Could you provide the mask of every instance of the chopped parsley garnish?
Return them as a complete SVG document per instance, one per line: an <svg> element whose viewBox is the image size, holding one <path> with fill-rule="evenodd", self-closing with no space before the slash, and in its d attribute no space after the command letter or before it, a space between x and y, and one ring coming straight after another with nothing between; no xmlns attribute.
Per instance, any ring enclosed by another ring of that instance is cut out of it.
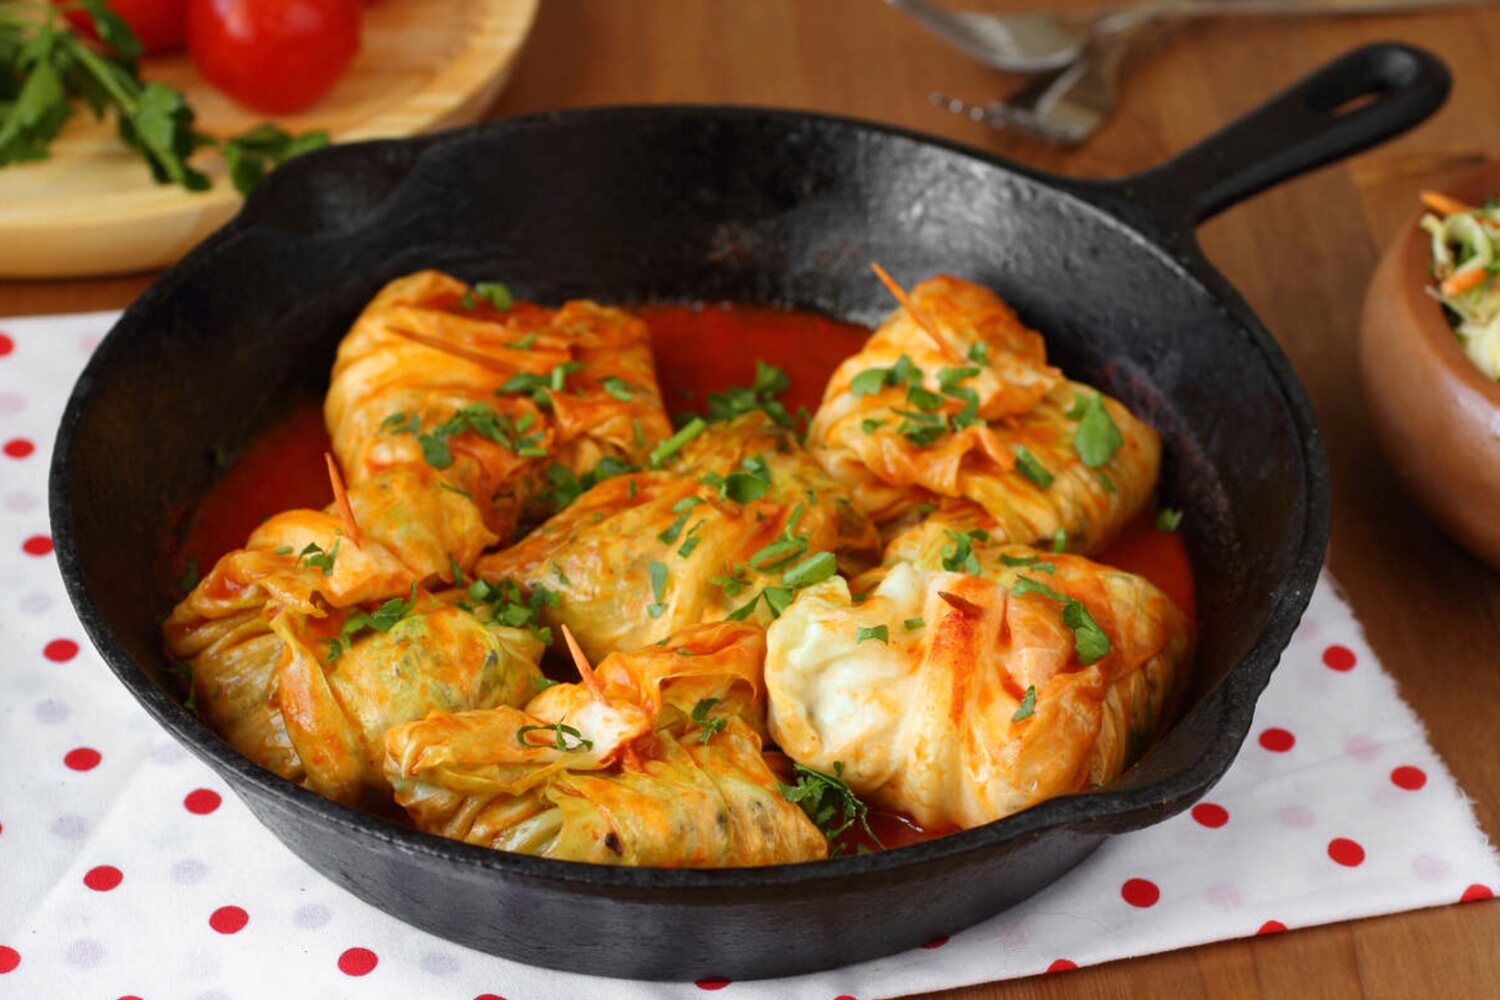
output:
<svg viewBox="0 0 1500 1000"><path fill-rule="evenodd" d="M1020 557L1002 553L1000 557L1001 563L1008 567L1028 567L1040 572L1055 573L1056 567L1054 563L1041 561L1039 556L1030 556Z"/></svg>
<svg viewBox="0 0 1500 1000"><path fill-rule="evenodd" d="M329 639L328 663L337 660L360 632L366 629L387 633L400 621L415 609L417 584L413 580L408 596L404 601L399 597L388 600L372 613L353 613L345 619L338 638Z"/></svg>
<svg viewBox="0 0 1500 1000"><path fill-rule="evenodd" d="M439 486L448 491L472 500L472 495L467 491L440 479Z"/></svg>
<svg viewBox="0 0 1500 1000"><path fill-rule="evenodd" d="M1039 593L1053 600L1063 604L1063 624L1074 633L1075 647L1079 662L1084 665L1091 664L1108 653L1111 648L1110 640L1082 603L1056 591L1032 578L1022 576L1011 590L1012 597L1019 597L1031 593Z"/></svg>
<svg viewBox="0 0 1500 1000"><path fill-rule="evenodd" d="M1113 481L1108 475L1101 472L1096 474L1098 482L1103 490L1108 494L1114 494L1118 491Z"/></svg>
<svg viewBox="0 0 1500 1000"><path fill-rule="evenodd" d="M617 376L607 376L601 380L601 387L612 397L623 402L630 402L634 397L634 387L626 380Z"/></svg>
<svg viewBox="0 0 1500 1000"><path fill-rule="evenodd" d="M536 331L532 331L519 339L506 346L511 349L522 350L529 350L535 342L538 335Z"/></svg>
<svg viewBox="0 0 1500 1000"><path fill-rule="evenodd" d="M697 533L707 521L700 520L689 529L682 545L677 551L678 556L682 558L688 558L700 543L703 537Z"/></svg>
<svg viewBox="0 0 1500 1000"><path fill-rule="evenodd" d="M555 575L561 585L566 587L570 585L570 580L558 563L553 562L552 566Z"/></svg>
<svg viewBox="0 0 1500 1000"><path fill-rule="evenodd" d="M1173 508L1162 508L1157 514L1155 522L1158 529L1166 531L1177 531L1181 524L1183 517L1183 512Z"/></svg>
<svg viewBox="0 0 1500 1000"><path fill-rule="evenodd" d="M321 569L323 577L330 577L333 573L336 559L341 540L336 539L332 547L325 552L317 543L310 542L299 554L293 568L301 568L305 561L306 566Z"/></svg>
<svg viewBox="0 0 1500 1000"><path fill-rule="evenodd" d="M856 644L869 640L875 640L885 644L889 643L888 627L883 624L878 626L858 628L856 634Z"/></svg>
<svg viewBox="0 0 1500 1000"><path fill-rule="evenodd" d="M737 595L750 585L750 581L743 576L744 567L732 575L713 576L709 582L722 588L728 596L732 597Z"/></svg>
<svg viewBox="0 0 1500 1000"><path fill-rule="evenodd" d="M1011 721L1018 722L1030 717L1034 714L1036 698L1036 690L1034 685L1028 685L1025 693L1012 717Z"/></svg>
<svg viewBox="0 0 1500 1000"><path fill-rule="evenodd" d="M971 346L967 355L968 359L978 364L988 364L988 351L987 344L982 341L976 341Z"/></svg>
<svg viewBox="0 0 1500 1000"><path fill-rule="evenodd" d="M861 421L861 428L867 434L872 433L883 425L885 421L881 419L873 418L866 418Z"/></svg>
<svg viewBox="0 0 1500 1000"><path fill-rule="evenodd" d="M904 627L909 631L914 631L925 627L925 619L922 617L907 618L903 623Z"/></svg>
<svg viewBox="0 0 1500 1000"><path fill-rule="evenodd" d="M980 374L981 369L972 366L954 367L943 367L939 373L939 382L940 390L945 394L953 395L959 388L962 381Z"/></svg>
<svg viewBox="0 0 1500 1000"><path fill-rule="evenodd" d="M808 544L806 537L795 534L795 529L805 510L805 503L799 502L793 510L779 537L753 554L748 561L751 568L769 572L773 572L783 567L806 551Z"/></svg>
<svg viewBox="0 0 1500 1000"><path fill-rule="evenodd" d="M603 480L638 471L632 464L616 456L607 455L598 462L593 469L580 478L569 468L559 463L552 463L544 474L547 484L539 494L539 499L555 511L560 511L569 506L585 492ZM632 479L629 484L632 500L634 497L635 483Z"/></svg>
<svg viewBox="0 0 1500 1000"><path fill-rule="evenodd" d="M1065 528L1059 527L1054 533L1052 541L1052 551L1055 553L1062 553L1066 551L1068 540L1067 532Z"/></svg>
<svg viewBox="0 0 1500 1000"><path fill-rule="evenodd" d="M903 418L896 431L913 444L922 447L929 446L949 431L950 427L948 415L944 413L929 413L918 411L894 410L897 415Z"/></svg>
<svg viewBox="0 0 1500 1000"><path fill-rule="evenodd" d="M544 676L538 676L534 678L534 684L536 693L540 693L557 684L560 682Z"/></svg>
<svg viewBox="0 0 1500 1000"><path fill-rule="evenodd" d="M278 547L273 551L275 555L282 556L291 554L294 550L292 546L286 545Z"/></svg>
<svg viewBox="0 0 1500 1000"><path fill-rule="evenodd" d="M824 581L835 575L837 571L836 557L831 552L823 551L810 556L784 572L782 576L783 586L795 589L802 589Z"/></svg>
<svg viewBox="0 0 1500 1000"><path fill-rule="evenodd" d="M539 641L545 645L551 645L552 633L550 628L539 624L543 609L557 606L559 595L543 586L534 586L529 600L524 596L519 585L513 580L503 579L493 584L478 578L466 590L470 599L489 606L492 620L507 627L527 629Z"/></svg>
<svg viewBox="0 0 1500 1000"><path fill-rule="evenodd" d="M1046 489L1051 485L1056 477L1024 446L1017 446L1015 453L1017 470L1031 482L1041 488Z"/></svg>
<svg viewBox="0 0 1500 1000"><path fill-rule="evenodd" d="M505 284L496 282L478 282L473 289L474 294L487 302L498 311L507 311L512 305L514 300L511 292Z"/></svg>
<svg viewBox="0 0 1500 1000"><path fill-rule="evenodd" d="M399 412L388 416L381 426L394 433L408 433L416 435L425 460L434 468L445 469L452 465L453 459L448 443L449 439L466 432L472 432L524 457L539 457L547 453L539 446L544 434L538 431L528 436L522 436L533 422L530 414L514 424L508 417L498 414L485 404L476 403L463 406L448 420L426 433L421 433L418 418L414 415L409 418Z"/></svg>
<svg viewBox="0 0 1500 1000"><path fill-rule="evenodd" d="M671 509L679 515L668 528L658 534L658 538L662 543L670 545L675 543L681 535L693 509L704 502L696 496L689 496L677 501Z"/></svg>
<svg viewBox="0 0 1500 1000"><path fill-rule="evenodd" d="M647 612L653 620L659 618L668 608L663 602L668 575L666 564L652 560L648 565L648 574L655 603L647 607Z"/></svg>
<svg viewBox="0 0 1500 1000"><path fill-rule="evenodd" d="M593 742L583 737L581 731L560 721L550 725L529 725L520 727L517 731L517 737L521 747L550 747L559 751L570 752L589 751L593 749ZM555 732L555 741L540 743L528 740L527 735L532 732Z"/></svg>
<svg viewBox="0 0 1500 1000"><path fill-rule="evenodd" d="M466 289L460 297L459 303L462 308L470 311L475 310L478 306L478 302L475 296L471 290Z"/></svg>
<svg viewBox="0 0 1500 1000"><path fill-rule="evenodd" d="M945 546L941 556L943 568L951 572L960 572L974 577L981 572L981 565L973 549L974 542L985 542L989 540L989 534L983 530L963 531L944 529L944 532L952 542L952 546Z"/></svg>
<svg viewBox="0 0 1500 1000"><path fill-rule="evenodd" d="M903 354L894 365L888 368L871 368L858 373L851 382L851 390L856 397L875 394L888 386L895 386L904 384L908 386L920 386L923 378L923 372L913 364L908 356Z"/></svg>
<svg viewBox="0 0 1500 1000"><path fill-rule="evenodd" d="M1123 436L1106 409L1101 395L1096 393L1091 397L1086 398L1081 394L1075 394L1075 406L1067 413L1068 417L1079 421L1073 440L1075 449L1086 466L1096 468L1106 463L1123 443Z"/></svg>
<svg viewBox="0 0 1500 1000"><path fill-rule="evenodd" d="M519 372L511 376L495 391L496 395L520 394L529 395L540 409L549 410L552 406L551 393L561 392L565 389L567 376L583 368L582 362L570 361L557 364L545 375L528 372Z"/></svg>
<svg viewBox="0 0 1500 1000"><path fill-rule="evenodd" d="M709 711L721 700L717 698L707 698L697 702L691 712L691 721L702 729L698 741L703 744L707 744L710 740L711 736L722 731L727 723L727 716L710 716ZM684 650L678 649L679 654L683 654ZM691 651L687 650L686 655L691 655Z"/></svg>
<svg viewBox="0 0 1500 1000"><path fill-rule="evenodd" d="M649 454L648 460L651 468L659 468L670 458L678 453L682 448L705 430L708 424L700 417L694 417L683 427L667 439L658 444Z"/></svg>
<svg viewBox="0 0 1500 1000"><path fill-rule="evenodd" d="M448 553L448 558L451 576L451 581L454 586L461 587L465 586L463 574L457 560L452 553Z"/></svg>
<svg viewBox="0 0 1500 1000"><path fill-rule="evenodd" d="M789 388L790 382L784 371L757 359L753 383L750 387L737 386L718 392L709 393L707 399L710 422L727 421L756 410L766 413L776 425L792 428L798 421L786 411L785 406L777 397Z"/></svg>
<svg viewBox="0 0 1500 1000"><path fill-rule="evenodd" d="M935 411L941 407L943 399L939 395L918 385L909 385L907 389L906 400L919 410L925 412Z"/></svg>
<svg viewBox="0 0 1500 1000"><path fill-rule="evenodd" d="M1064 625L1074 632L1076 652L1080 663L1086 665L1093 663L1107 654L1111 647L1109 638L1092 617L1084 605L1076 600L1069 602L1064 609L1063 617Z"/></svg>
<svg viewBox="0 0 1500 1000"><path fill-rule="evenodd" d="M868 825L868 806L856 796L842 778L844 767L842 761L835 761L831 775L795 762L793 766L796 782L792 785L777 783L782 795L788 802L798 805L830 842L858 823L866 834L878 847L884 847Z"/></svg>

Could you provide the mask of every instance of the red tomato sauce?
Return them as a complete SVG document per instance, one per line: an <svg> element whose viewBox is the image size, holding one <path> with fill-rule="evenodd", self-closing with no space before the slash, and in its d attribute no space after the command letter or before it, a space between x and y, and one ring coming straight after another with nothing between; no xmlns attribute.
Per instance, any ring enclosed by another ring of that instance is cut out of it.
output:
<svg viewBox="0 0 1500 1000"><path fill-rule="evenodd" d="M860 349L870 330L811 313L743 305L712 304L691 306L645 304L634 309L651 327L657 377L668 412L705 411L707 393L753 382L757 358L783 369L792 384L781 398L789 411L817 409L827 380L845 358ZM190 558L205 572L222 555L241 546L256 526L276 512L301 507L320 509L333 500L322 456L330 447L319 402L309 400L296 408L242 453L193 514L177 560L180 570ZM1097 559L1153 581L1192 618L1194 610L1193 579L1186 549L1178 533L1157 529L1149 513L1133 521ZM902 814L872 809L866 819L880 847L893 848L945 836L955 829L925 830ZM845 852L878 848L857 824L838 841Z"/></svg>

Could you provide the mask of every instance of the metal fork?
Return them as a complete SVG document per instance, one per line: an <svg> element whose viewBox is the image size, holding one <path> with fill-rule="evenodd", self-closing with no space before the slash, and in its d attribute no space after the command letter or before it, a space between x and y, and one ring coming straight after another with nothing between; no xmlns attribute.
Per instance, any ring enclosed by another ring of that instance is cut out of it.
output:
<svg viewBox="0 0 1500 1000"><path fill-rule="evenodd" d="M932 94L932 103L996 128L1016 128L1057 143L1075 145L1087 140L1109 117L1116 102L1119 72L1131 46L1153 26L1148 22L1142 21L1101 28L1087 41L1074 60L1061 68L1042 74L1005 99L978 106L940 94Z"/></svg>
<svg viewBox="0 0 1500 1000"><path fill-rule="evenodd" d="M1091 12L983 14L949 10L928 0L885 0L911 16L930 31L987 65L1010 72L1035 73L1061 69L1078 59L1092 38L1149 22L1159 23L1176 19L1255 15L1288 16L1360 15L1475 6L1491 0L1153 0L1142 5L1110 8Z"/></svg>

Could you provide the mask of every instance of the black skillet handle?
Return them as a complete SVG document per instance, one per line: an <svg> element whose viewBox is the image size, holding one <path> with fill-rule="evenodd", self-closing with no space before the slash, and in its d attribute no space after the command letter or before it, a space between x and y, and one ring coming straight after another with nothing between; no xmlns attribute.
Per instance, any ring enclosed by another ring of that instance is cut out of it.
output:
<svg viewBox="0 0 1500 1000"><path fill-rule="evenodd" d="M1319 166L1350 155L1399 134L1424 120L1446 101L1452 79L1444 62L1419 47L1397 43L1378 43L1353 50L1162 165L1118 182L1127 195L1173 229L1192 227L1264 189Z"/></svg>

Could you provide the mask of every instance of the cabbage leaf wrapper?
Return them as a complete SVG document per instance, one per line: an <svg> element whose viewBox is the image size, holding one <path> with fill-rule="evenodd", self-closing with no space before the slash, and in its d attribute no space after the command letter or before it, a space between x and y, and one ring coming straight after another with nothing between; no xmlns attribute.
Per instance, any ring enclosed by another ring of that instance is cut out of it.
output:
<svg viewBox="0 0 1500 1000"><path fill-rule="evenodd" d="M513 538L521 520L538 521L557 508L557 486L604 469L644 465L652 448L673 432L661 402L646 325L630 313L584 300L571 301L554 310L503 297L496 286L471 286L437 271L423 271L392 281L370 302L339 346L324 412L334 450L352 486L395 466L424 464L438 470L446 487L466 493L478 507L487 526L504 541Z"/></svg>
<svg viewBox="0 0 1500 1000"><path fill-rule="evenodd" d="M904 307L893 312L859 351L837 367L810 426L808 447L864 510L884 528L894 521L908 523L939 502L974 506L988 517L992 533L1005 541L1030 544L1052 539L1061 529L1071 550L1096 553L1150 500L1161 458L1158 434L1117 401L1082 383L1071 381L1048 364L1042 335L1026 327L1008 305L983 285L943 275L915 285L909 299L935 332L930 332Z"/></svg>
<svg viewBox="0 0 1500 1000"><path fill-rule="evenodd" d="M164 621L163 634L168 653L191 672L191 705L239 752L277 774L345 804L390 809L390 791L380 770L386 729L438 709L457 710L523 703L534 691L543 644L530 632L492 622L489 607L470 611L456 605L458 591L442 601L422 587L450 576L448 553L471 561L492 538L469 503L418 482L409 493L417 509L399 499L401 483L421 473L396 469L349 491L351 506L363 513L360 544L342 533L342 520L327 511L293 510L272 517L253 532L245 548L226 554Z"/></svg>
<svg viewBox="0 0 1500 1000"><path fill-rule="evenodd" d="M798 862L827 857L827 840L798 807L786 801L762 754L764 703L760 675L765 643L761 629L744 623L724 622L692 627L672 636L666 644L608 656L584 683L548 686L524 707L434 715L389 731L385 768L398 800L420 829L486 847L570 861L657 867L726 867Z"/></svg>
<svg viewBox="0 0 1500 1000"><path fill-rule="evenodd" d="M706 429L684 448L666 470L624 474L598 483L516 545L482 557L475 573L492 582L507 579L556 593L557 601L542 609L543 620L554 627L566 621L589 658L598 659L612 650L645 647L689 626L736 616L765 627L785 606L799 583L838 568L848 573L868 566L878 555L878 538L870 521L849 502L836 482L798 445L793 435L757 412Z"/></svg>
<svg viewBox="0 0 1500 1000"><path fill-rule="evenodd" d="M855 582L866 599L855 603L847 583L838 577L805 591L768 630L767 682L772 737L794 761L825 771L842 761L844 781L867 802L912 816L923 828L974 827L1022 810L1045 799L1107 784L1133 762L1170 722L1187 680L1191 625L1171 601L1147 580L1073 556L997 544L972 574L903 562L873 572Z"/></svg>

